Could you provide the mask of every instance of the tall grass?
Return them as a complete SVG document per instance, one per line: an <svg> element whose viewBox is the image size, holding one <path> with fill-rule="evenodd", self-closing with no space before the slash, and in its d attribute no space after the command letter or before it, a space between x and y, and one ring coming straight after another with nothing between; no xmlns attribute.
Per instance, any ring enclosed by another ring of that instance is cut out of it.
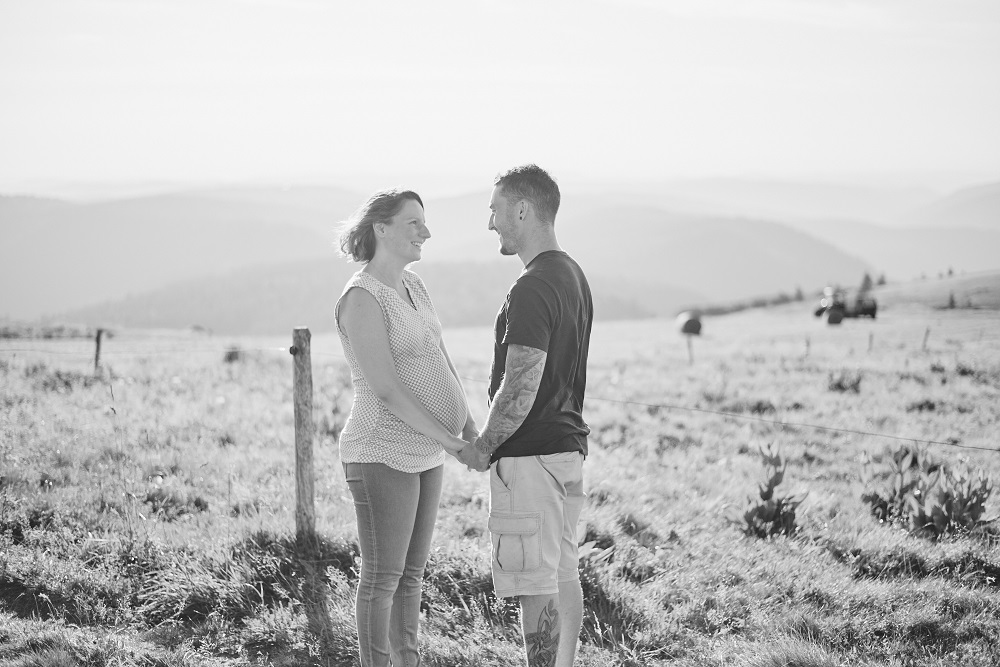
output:
<svg viewBox="0 0 1000 667"><path fill-rule="evenodd" d="M581 575L587 603L578 664L590 667L620 665L996 665L1000 659L1000 550L991 531L957 531L930 538L870 512L862 473L864 460L881 460L886 442L863 431L980 447L998 447L1000 343L1000 317L977 311L934 311L932 344L921 350L928 312L887 312L877 321L848 321L835 330L791 308L709 318L692 367L682 337L663 321L595 326L586 414L593 431L585 471L590 495L582 518ZM105 342L105 369L95 376L84 343L41 341L57 354L0 353L0 665L356 665L353 599L359 565L352 504L336 454L336 439L350 405L349 379L334 346L314 338L318 555L304 560L294 547L294 470L290 358L271 341L226 341L211 349L184 339L128 344L125 334ZM421 610L424 659L428 665L512 665L521 661L516 604L494 596L489 570L487 480L450 460ZM794 529L747 536L736 522L763 483L760 451L770 445L781 452L779 496L796 498ZM488 331L445 332L481 422L489 338ZM927 445L942 464L999 478L998 454L953 446ZM983 507L986 519L998 513L995 495ZM868 334L875 332L876 352L868 353ZM810 429L811 423L853 432Z"/></svg>

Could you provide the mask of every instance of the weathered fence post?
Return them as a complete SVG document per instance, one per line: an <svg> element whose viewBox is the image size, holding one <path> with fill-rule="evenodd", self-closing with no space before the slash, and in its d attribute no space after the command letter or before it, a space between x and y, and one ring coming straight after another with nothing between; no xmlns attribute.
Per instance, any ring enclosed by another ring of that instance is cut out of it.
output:
<svg viewBox="0 0 1000 667"><path fill-rule="evenodd" d="M874 333L870 331L869 335L868 348L868 353L871 353L873 348L874 338Z"/></svg>
<svg viewBox="0 0 1000 667"><path fill-rule="evenodd" d="M335 651L329 608L329 587L319 560L320 554L315 525L313 446L313 391L310 344L311 334L308 328L301 327L293 329L293 344L289 350L294 359L293 372L296 466L296 545L299 559L304 571L303 600L309 630L319 638L321 655L327 664L332 664Z"/></svg>
<svg viewBox="0 0 1000 667"><path fill-rule="evenodd" d="M94 370L95 374L99 372L100 364L101 344L104 330L99 327L96 331L95 342L95 347Z"/></svg>
<svg viewBox="0 0 1000 667"><path fill-rule="evenodd" d="M313 391L310 344L311 334L308 328L302 327L293 329L293 344L289 351L294 357L293 370L295 435L296 486L296 542L301 554L311 558L315 556L316 547L314 493L313 449Z"/></svg>
<svg viewBox="0 0 1000 667"><path fill-rule="evenodd" d="M932 329L928 326L926 329L923 339L922 348L922 350L926 350L928 340L931 330Z"/></svg>

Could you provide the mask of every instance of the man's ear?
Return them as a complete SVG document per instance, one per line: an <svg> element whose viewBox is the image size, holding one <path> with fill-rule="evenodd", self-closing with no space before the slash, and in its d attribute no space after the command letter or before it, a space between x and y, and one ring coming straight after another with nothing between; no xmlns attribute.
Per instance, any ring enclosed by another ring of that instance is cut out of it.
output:
<svg viewBox="0 0 1000 667"><path fill-rule="evenodd" d="M528 214L528 202L522 199L518 204L518 213L519 221L524 221Z"/></svg>

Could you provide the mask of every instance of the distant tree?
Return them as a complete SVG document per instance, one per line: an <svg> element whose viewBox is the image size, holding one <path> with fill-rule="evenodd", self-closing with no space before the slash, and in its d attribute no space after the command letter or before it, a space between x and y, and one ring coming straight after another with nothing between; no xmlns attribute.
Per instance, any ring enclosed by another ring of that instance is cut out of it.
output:
<svg viewBox="0 0 1000 667"><path fill-rule="evenodd" d="M871 276L866 272L864 275L861 285L859 289L859 292L863 293L871 290L873 286L873 282Z"/></svg>
<svg viewBox="0 0 1000 667"><path fill-rule="evenodd" d="M952 267L949 267L947 273L948 276L951 277L955 274L954 273Z"/></svg>
<svg viewBox="0 0 1000 667"><path fill-rule="evenodd" d="M950 292L949 296L948 307L949 309L953 309L956 308L956 301L955 297L954 292Z"/></svg>
<svg viewBox="0 0 1000 667"><path fill-rule="evenodd" d="M802 287L796 287L794 298L797 301L803 301L804 299L804 294L801 288Z"/></svg>
<svg viewBox="0 0 1000 667"><path fill-rule="evenodd" d="M886 284L887 282L886 277L884 273L881 273L877 281L877 285L881 286Z"/></svg>

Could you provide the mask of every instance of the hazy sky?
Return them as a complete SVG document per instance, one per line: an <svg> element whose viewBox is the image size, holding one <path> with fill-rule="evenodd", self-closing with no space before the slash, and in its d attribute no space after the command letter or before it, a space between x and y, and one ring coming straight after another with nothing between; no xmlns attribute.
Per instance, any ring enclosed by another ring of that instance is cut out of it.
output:
<svg viewBox="0 0 1000 667"><path fill-rule="evenodd" d="M1000 6L995 0L703 0L343 2L300 0L0 0L0 192L42 190L56 183L147 182L252 182L344 184L361 187L396 183L459 189L487 185L498 168L534 160L566 178L632 181L720 175L797 178L913 173L982 180L1000 178Z"/></svg>

